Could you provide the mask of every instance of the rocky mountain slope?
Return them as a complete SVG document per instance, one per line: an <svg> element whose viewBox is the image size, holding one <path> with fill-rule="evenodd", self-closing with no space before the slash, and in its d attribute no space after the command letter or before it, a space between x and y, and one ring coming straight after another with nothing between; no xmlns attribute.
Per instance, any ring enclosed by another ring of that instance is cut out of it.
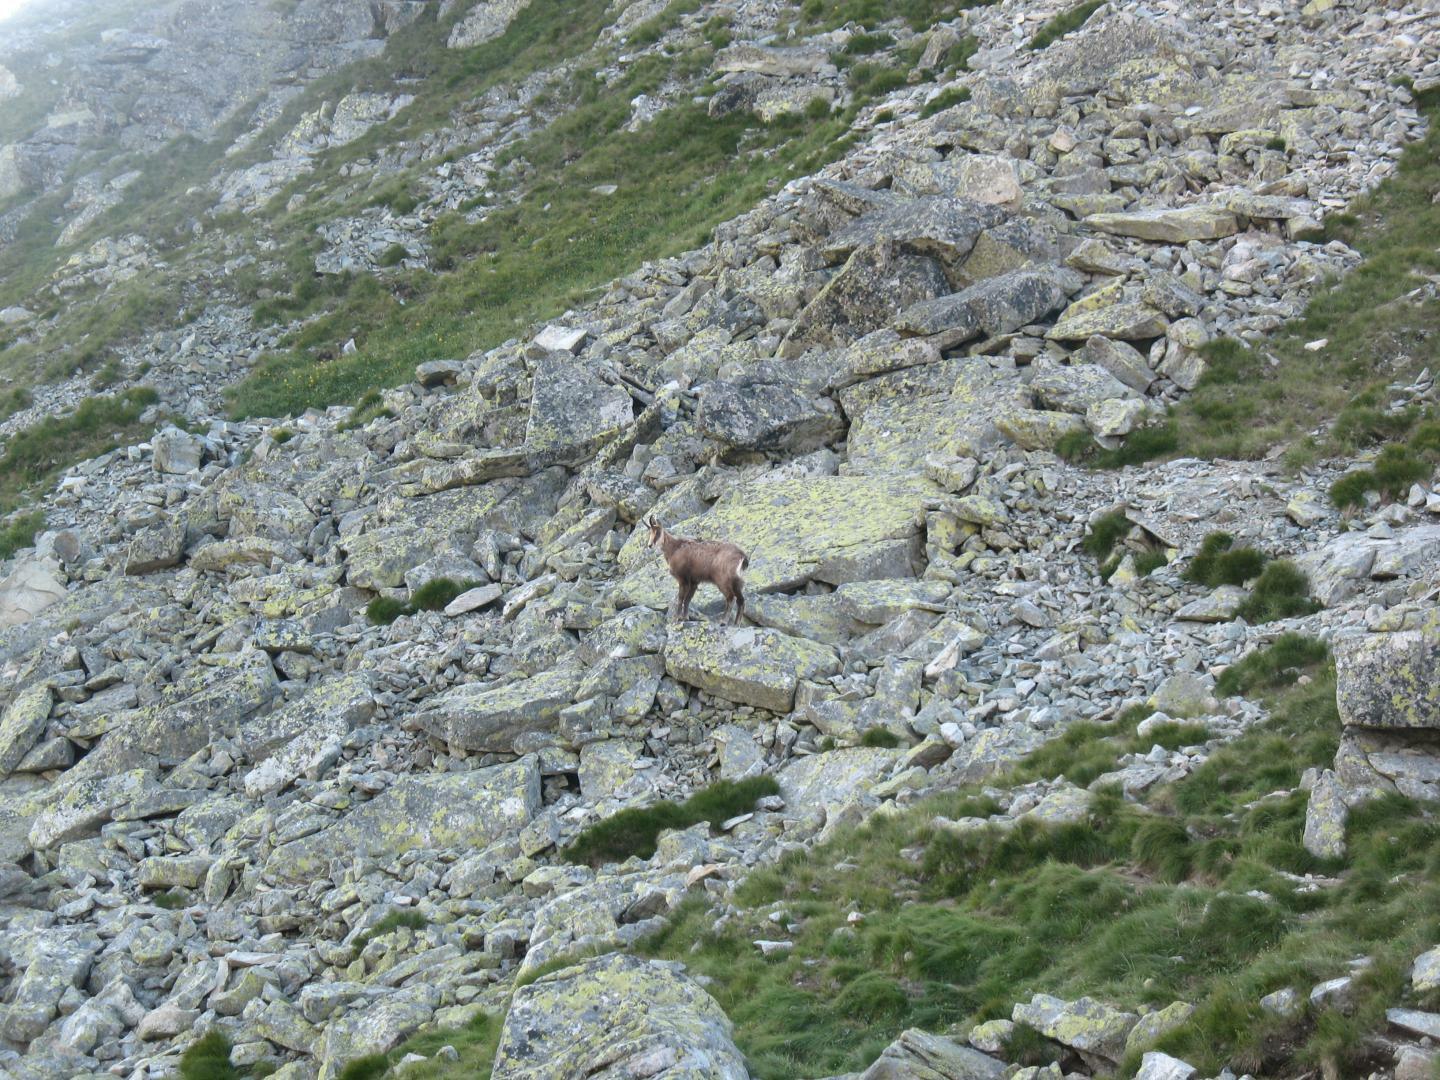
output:
<svg viewBox="0 0 1440 1080"><path fill-rule="evenodd" d="M1436 1056L1440 637L1436 393L1423 349L1356 376L1311 339L1316 378L1384 387L1357 404L1391 447L1359 462L1323 453L1335 416L1304 417L1313 453L1093 469L1075 459L1124 459L1200 389L1264 382L1280 334L1369 265L1326 222L1426 166L1429 92L1440 78L1440 13L1380 0L1194 4L868 3L299 3L57 8L0 45L0 276L0 371L11 381L0 505L19 516L0 578L0 1068L17 1078L112 1076L878 1077L1432 1075ZM666 617L674 586L641 521L654 514L677 534L729 540L748 551L746 625L723 626L708 586L684 625ZM1436 302L1425 209L1402 293L1377 312L1377 337Z"/></svg>

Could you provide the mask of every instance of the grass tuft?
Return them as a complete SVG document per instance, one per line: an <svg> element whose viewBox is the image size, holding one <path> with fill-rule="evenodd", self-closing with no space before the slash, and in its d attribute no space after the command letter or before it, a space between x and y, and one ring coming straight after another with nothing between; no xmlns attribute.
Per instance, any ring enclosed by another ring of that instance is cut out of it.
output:
<svg viewBox="0 0 1440 1080"><path fill-rule="evenodd" d="M429 920L424 914L413 908L391 910L373 926L356 937L353 944L357 956L371 942L398 929L406 928L418 931L428 925Z"/></svg>
<svg viewBox="0 0 1440 1080"><path fill-rule="evenodd" d="M1117 510L1103 515L1092 524L1082 543L1083 550L1098 560L1104 560L1110 555L1117 544L1129 533L1133 526L1123 511Z"/></svg>
<svg viewBox="0 0 1440 1080"><path fill-rule="evenodd" d="M1063 36L1079 28L1097 11L1104 5L1105 0L1085 0L1087 1L1058 15L1050 20L1035 34L1030 43L1029 48L1037 51L1045 48Z"/></svg>
<svg viewBox="0 0 1440 1080"><path fill-rule="evenodd" d="M1311 614L1320 609L1320 605L1309 596L1309 578L1289 560L1276 560L1268 563L1253 587L1250 595L1239 607L1237 615L1254 624Z"/></svg>
<svg viewBox="0 0 1440 1080"><path fill-rule="evenodd" d="M871 727L863 733L859 744L864 747L875 748L892 749L900 746L900 739L895 733L883 727Z"/></svg>
<svg viewBox="0 0 1440 1080"><path fill-rule="evenodd" d="M925 104L920 113L922 118L928 118L954 106L961 104L970 100L971 94L968 87L948 87Z"/></svg>
<svg viewBox="0 0 1440 1080"><path fill-rule="evenodd" d="M180 1060L180 1073L183 1080L239 1080L240 1074L230 1062L231 1043L224 1033L217 1029L212 1028L185 1051Z"/></svg>
<svg viewBox="0 0 1440 1080"><path fill-rule="evenodd" d="M1257 549L1248 547L1233 548L1233 536L1223 532L1212 532L1205 537L1200 550L1182 574L1184 580L1209 587L1224 585L1242 585L1260 576L1267 561L1267 556Z"/></svg>
<svg viewBox="0 0 1440 1080"><path fill-rule="evenodd" d="M35 536L44 528L45 520L43 511L36 510L16 516L0 528L0 559L7 559L17 551L33 545Z"/></svg>

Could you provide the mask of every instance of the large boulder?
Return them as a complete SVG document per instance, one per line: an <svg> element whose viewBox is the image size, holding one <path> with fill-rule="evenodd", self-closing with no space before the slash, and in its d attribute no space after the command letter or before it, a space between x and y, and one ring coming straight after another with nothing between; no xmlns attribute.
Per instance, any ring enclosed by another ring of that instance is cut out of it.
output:
<svg viewBox="0 0 1440 1080"><path fill-rule="evenodd" d="M574 465L586 460L602 445L634 420L633 401L628 392L601 380L585 365L562 353L551 353L538 360L534 374L529 416L525 433L525 447L535 469L555 464Z"/></svg>
<svg viewBox="0 0 1440 1080"><path fill-rule="evenodd" d="M838 673L841 665L832 648L763 627L732 627L706 623L690 623L671 635L666 648L666 671L671 677L731 701L766 709L778 713L788 713L793 707L797 682L802 679L819 679Z"/></svg>
<svg viewBox="0 0 1440 1080"><path fill-rule="evenodd" d="M30 846L38 851L98 834L102 825L110 821L117 810L144 797L157 787L153 772L144 768L136 768L113 775L85 778L70 784L59 799L36 816L30 826L28 840Z"/></svg>
<svg viewBox="0 0 1440 1080"><path fill-rule="evenodd" d="M492 1074L494 1080L549 1080L562 1076L583 1076L590 1080L625 1080L641 1076L657 1080L749 1080L743 1057L732 1041L731 1024L716 1002L697 984L670 965L625 954L608 954L545 976L516 991L507 1014Z"/></svg>
<svg viewBox="0 0 1440 1080"><path fill-rule="evenodd" d="M995 419L1027 407L1031 397L1019 379L997 373L981 360L968 358L950 360L880 376L841 393L842 404L852 421L848 441L848 469L854 473L906 476L922 472L928 460L983 459L1005 440Z"/></svg>
<svg viewBox="0 0 1440 1080"><path fill-rule="evenodd" d="M826 240L821 250L823 256L834 263L845 259L865 246L880 242L897 244L903 251L934 257L948 268L957 269L970 253L978 237L985 229L1000 225L1009 216L997 207L960 199L942 198L892 199L878 208L835 230ZM892 310L904 304L892 301Z"/></svg>
<svg viewBox="0 0 1440 1080"><path fill-rule="evenodd" d="M1354 726L1381 728L1440 728L1440 608L1418 629L1342 638L1335 642L1337 674L1337 703L1343 724Z"/></svg>
<svg viewBox="0 0 1440 1080"><path fill-rule="evenodd" d="M268 877L285 882L308 882L324 872L331 858L361 855L389 861L415 848L477 850L521 829L530 822L541 806L540 779L536 758L531 755L511 763L473 771L440 775L410 775L397 780L389 789L354 810L332 827L277 847L264 867Z"/></svg>
<svg viewBox="0 0 1440 1080"><path fill-rule="evenodd" d="M924 555L920 535L926 500L938 490L927 479L912 477L818 476L745 484L726 493L705 514L665 525L676 535L728 541L742 547L751 559L746 574L746 594L799 589L812 579L836 585L855 580L914 576ZM674 600L675 586L661 555L646 546L639 531L623 548L619 562L631 571L618 588L619 599L662 609Z"/></svg>
<svg viewBox="0 0 1440 1080"><path fill-rule="evenodd" d="M1048 1037L1085 1055L1090 1060L1099 1059L1104 1063L1116 1063L1124 1056L1128 1035L1140 1020L1137 1014L1123 1011L1086 997L1070 1001L1043 994L1034 994L1030 1003L1018 1003L1013 1007L1011 1019L1016 1023L1024 1023Z"/></svg>
<svg viewBox="0 0 1440 1080"><path fill-rule="evenodd" d="M896 309L947 294L950 286L939 262L927 255L912 252L891 237L857 247L834 276L796 318L782 347L786 355L797 355L810 345L845 346L886 325Z"/></svg>
<svg viewBox="0 0 1440 1080"><path fill-rule="evenodd" d="M880 748L854 747L794 759L781 770L777 779L787 806L806 809L839 807L859 799L892 771L900 756L898 751Z"/></svg>
<svg viewBox="0 0 1440 1080"><path fill-rule="evenodd" d="M435 696L414 719L423 730L447 742L451 747L473 751L508 753L512 751L517 738L526 733L554 730L562 710L571 705L585 673L574 667L559 667L528 678L502 684L488 683L463 684Z"/></svg>
<svg viewBox="0 0 1440 1080"><path fill-rule="evenodd" d="M941 335L947 345L961 342L981 333L992 336L1010 333L1060 310L1079 285L1072 272L1054 268L1045 270L1021 269L979 282L955 294L921 302L904 310L894 324L901 332L919 335Z"/></svg>
<svg viewBox="0 0 1440 1080"><path fill-rule="evenodd" d="M700 393L696 421L698 431L730 448L750 450L803 453L833 441L843 432L844 420L830 399L812 397L786 385L755 381L733 382L725 381L711 384Z"/></svg>

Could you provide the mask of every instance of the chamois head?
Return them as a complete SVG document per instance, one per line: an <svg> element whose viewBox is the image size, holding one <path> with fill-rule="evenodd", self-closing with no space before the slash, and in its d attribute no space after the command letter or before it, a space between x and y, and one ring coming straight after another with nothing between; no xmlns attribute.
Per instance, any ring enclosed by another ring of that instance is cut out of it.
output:
<svg viewBox="0 0 1440 1080"><path fill-rule="evenodd" d="M659 547L664 531L663 527L655 516L652 515L646 519L644 523L649 528L649 535L648 544L652 547Z"/></svg>

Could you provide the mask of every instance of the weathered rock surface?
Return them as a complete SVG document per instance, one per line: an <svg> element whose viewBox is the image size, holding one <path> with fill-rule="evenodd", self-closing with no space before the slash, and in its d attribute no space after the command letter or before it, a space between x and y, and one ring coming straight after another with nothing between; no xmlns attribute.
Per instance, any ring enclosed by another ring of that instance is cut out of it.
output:
<svg viewBox="0 0 1440 1080"><path fill-rule="evenodd" d="M717 1004L696 983L664 964L614 953L547 975L517 992L507 1014L493 1073L497 1080L525 1080L581 1073L608 1080L641 1075L676 1080L746 1080L749 1074L731 1038L731 1025Z"/></svg>

